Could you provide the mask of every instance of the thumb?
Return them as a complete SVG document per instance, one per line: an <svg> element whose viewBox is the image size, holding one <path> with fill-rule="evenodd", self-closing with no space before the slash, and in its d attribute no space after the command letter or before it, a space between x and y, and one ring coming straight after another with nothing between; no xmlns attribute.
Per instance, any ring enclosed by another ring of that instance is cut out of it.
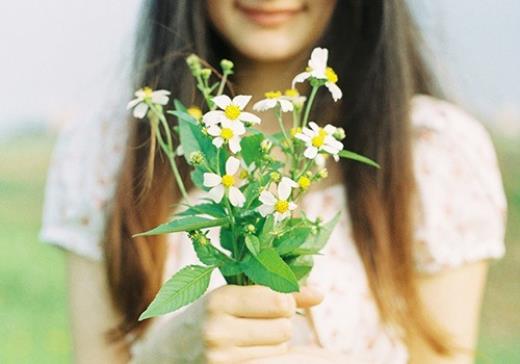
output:
<svg viewBox="0 0 520 364"><path fill-rule="evenodd" d="M323 294L316 289L308 286L302 286L299 292L293 294L296 304L298 308L306 308L311 307L317 305L322 302L323 298Z"/></svg>

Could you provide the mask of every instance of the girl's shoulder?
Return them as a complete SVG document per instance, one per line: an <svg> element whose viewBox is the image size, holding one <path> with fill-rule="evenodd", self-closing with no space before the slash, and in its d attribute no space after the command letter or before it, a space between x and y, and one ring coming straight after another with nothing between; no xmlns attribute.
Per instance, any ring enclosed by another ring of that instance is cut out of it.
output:
<svg viewBox="0 0 520 364"><path fill-rule="evenodd" d="M123 110L119 113L87 115L65 126L59 133L53 152L48 172L40 238L43 242L59 246L83 256L97 260L102 258L101 242L110 205L117 183L117 179L126 147L128 132L127 120Z"/></svg>
<svg viewBox="0 0 520 364"><path fill-rule="evenodd" d="M461 108L449 102L425 95L417 95L412 100L411 113L414 141L414 165L417 188L418 220L416 255L419 269L431 272L459 265L463 263L489 258L497 258L503 256L506 209L506 201L494 146L489 134L481 123Z"/></svg>

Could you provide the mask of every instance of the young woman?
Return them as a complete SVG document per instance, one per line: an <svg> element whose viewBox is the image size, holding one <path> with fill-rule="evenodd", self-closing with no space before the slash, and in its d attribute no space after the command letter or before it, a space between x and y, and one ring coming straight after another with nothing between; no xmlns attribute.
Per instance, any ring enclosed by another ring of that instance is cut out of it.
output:
<svg viewBox="0 0 520 364"><path fill-rule="evenodd" d="M326 217L341 208L343 215L323 255L318 257L307 288L295 295L280 294L263 287L224 286L216 274L210 291L203 299L174 314L143 322L137 320L164 280L183 265L197 261L185 236L134 238L130 236L165 221L179 197L167 165L156 157L152 185L144 189L143 177L152 170L149 161L149 131L147 123L104 116L66 129L57 147L49 177L42 239L68 249L68 271L75 358L77 363L439 363L469 363L473 361L481 299L489 259L503 255L505 201L492 144L483 128L467 113L438 98L421 56L419 41L404 0L189 0L148 0L138 44L135 67L136 87L144 85L171 90L174 97L196 104L194 86L183 58L193 51L215 66L220 58L233 59L237 71L227 92L251 95L258 101L267 90L290 88L292 77L303 70L313 47L320 46L330 49L330 64L335 68L344 97L335 105L325 93L320 94L313 121L340 124L347 132L346 146L380 162L380 171L351 162L329 163L329 185L316 185L304 202L306 213ZM274 130L276 122L263 114L263 130ZM306 316L294 314L297 308L305 309Z"/></svg>

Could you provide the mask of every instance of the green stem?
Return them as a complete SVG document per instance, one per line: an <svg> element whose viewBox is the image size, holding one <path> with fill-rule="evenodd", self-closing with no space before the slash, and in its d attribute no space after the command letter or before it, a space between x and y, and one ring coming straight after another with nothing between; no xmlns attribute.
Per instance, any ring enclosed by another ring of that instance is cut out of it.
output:
<svg viewBox="0 0 520 364"><path fill-rule="evenodd" d="M288 135L283 122L283 118L281 113L280 106L277 106L275 110L275 115L277 119L282 132L286 140L290 141L290 139Z"/></svg>
<svg viewBox="0 0 520 364"><path fill-rule="evenodd" d="M313 86L309 99L307 103L305 111L303 120L302 127L305 127L307 124L310 113L311 108L317 93L319 86Z"/></svg>
<svg viewBox="0 0 520 364"><path fill-rule="evenodd" d="M173 143L171 133L166 119L163 113L153 104L149 104L149 106L153 112L158 118L161 123L166 134L166 143L164 140L160 131L160 127L156 129L157 138L161 147L167 156L175 178L181 194L185 200L189 203L189 199L188 194L177 166L175 160L175 152L173 149Z"/></svg>
<svg viewBox="0 0 520 364"><path fill-rule="evenodd" d="M219 87L217 91L217 96L221 95L223 93L224 89L225 86L227 82L228 74L227 72L224 72L223 76L220 83Z"/></svg>

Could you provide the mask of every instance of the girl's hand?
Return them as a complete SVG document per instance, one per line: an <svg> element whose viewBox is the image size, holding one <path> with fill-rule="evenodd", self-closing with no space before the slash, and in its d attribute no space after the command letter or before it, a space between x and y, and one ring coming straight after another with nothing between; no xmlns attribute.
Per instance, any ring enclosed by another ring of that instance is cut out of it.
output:
<svg viewBox="0 0 520 364"><path fill-rule="evenodd" d="M290 319L295 313L296 308L305 308L320 304L323 296L314 289L303 287L299 293L291 294L282 294L262 286L243 286L227 285L210 292L205 297L163 322L159 322L146 333L146 338L133 346L132 364L229 364L240 363L250 360L263 360L268 357L279 356L288 353L288 344L292 335L292 325Z"/></svg>
<svg viewBox="0 0 520 364"><path fill-rule="evenodd" d="M282 294L262 286L243 286L228 285L219 288L209 294L205 300L206 313L202 333L202 339L205 346L205 355L208 364L235 363L274 356L278 356L288 353L288 343L292 336L292 327L291 318L295 313L296 308L305 308L319 304L322 299L322 295L310 288L302 288L301 292L294 294Z"/></svg>

